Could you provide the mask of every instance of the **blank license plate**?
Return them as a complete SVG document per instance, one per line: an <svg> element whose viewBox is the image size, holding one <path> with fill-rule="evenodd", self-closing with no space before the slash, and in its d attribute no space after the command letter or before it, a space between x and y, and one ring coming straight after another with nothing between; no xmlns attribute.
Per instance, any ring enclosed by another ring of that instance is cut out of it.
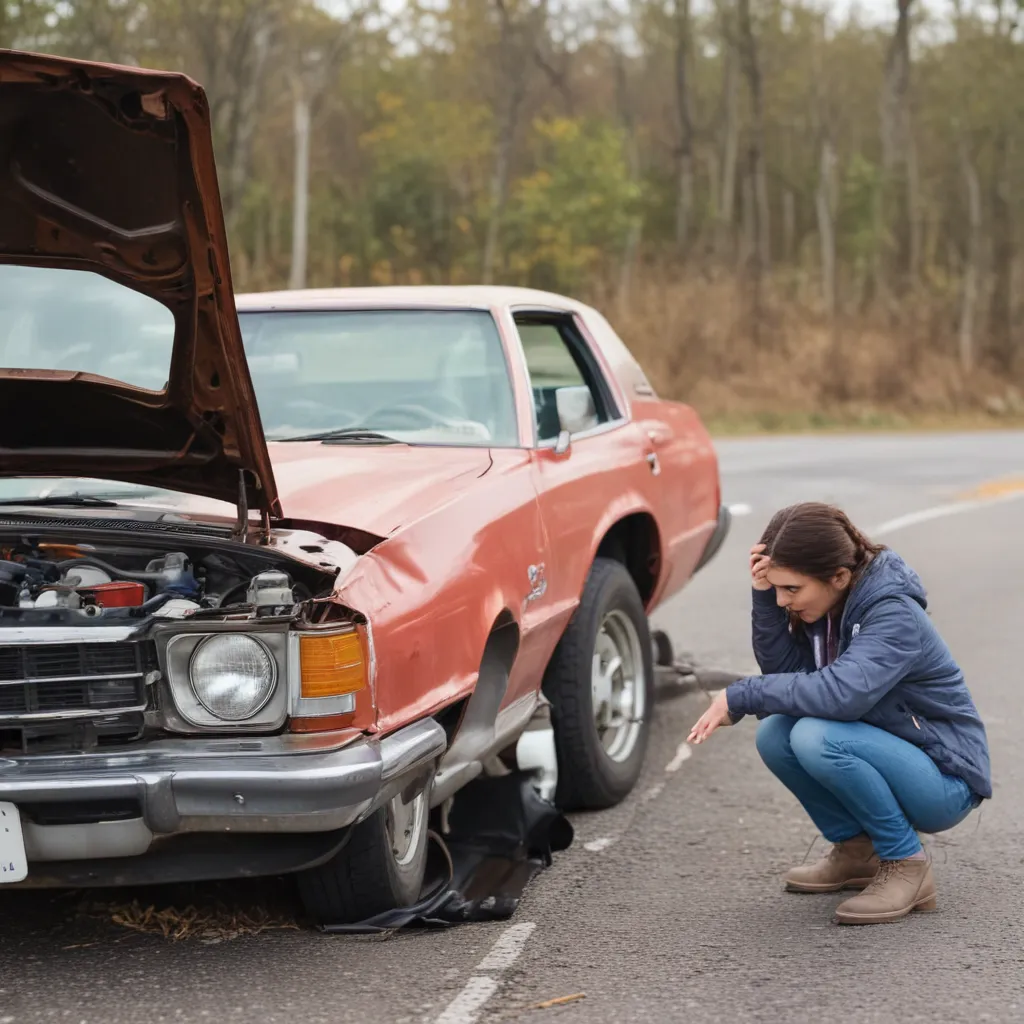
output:
<svg viewBox="0 0 1024 1024"><path fill-rule="evenodd" d="M0 884L20 882L28 876L28 868L20 815L15 805L10 803L0 802Z"/></svg>

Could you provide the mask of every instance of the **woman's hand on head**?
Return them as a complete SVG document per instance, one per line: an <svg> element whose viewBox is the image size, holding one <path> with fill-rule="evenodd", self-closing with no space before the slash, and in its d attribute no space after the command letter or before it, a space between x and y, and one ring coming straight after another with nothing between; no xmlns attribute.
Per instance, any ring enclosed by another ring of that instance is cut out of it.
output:
<svg viewBox="0 0 1024 1024"><path fill-rule="evenodd" d="M772 589L772 585L767 580L766 573L770 565L770 557L764 553L767 545L757 544L752 547L750 554L750 566L753 589L764 591Z"/></svg>
<svg viewBox="0 0 1024 1024"><path fill-rule="evenodd" d="M721 726L730 726L734 723L729 713L728 704L724 689L713 700L710 706L693 727L686 741L697 745L708 738L712 733Z"/></svg>

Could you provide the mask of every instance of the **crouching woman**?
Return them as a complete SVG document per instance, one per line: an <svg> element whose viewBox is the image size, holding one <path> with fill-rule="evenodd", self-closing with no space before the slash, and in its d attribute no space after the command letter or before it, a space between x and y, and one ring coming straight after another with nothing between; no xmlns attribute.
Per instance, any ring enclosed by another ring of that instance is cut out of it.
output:
<svg viewBox="0 0 1024 1024"><path fill-rule="evenodd" d="M987 735L957 664L926 613L927 600L920 579L894 551L870 543L838 508L807 502L777 512L751 553L753 649L763 675L739 680L720 694L692 729L690 742L703 743L715 730L753 714L760 719L756 747L767 766L794 795L833 848L821 862L792 869L785 877L787 890L814 893L863 889L837 907L838 921L851 924L888 922L918 910L936 909L936 885L917 833L938 833L954 827L992 793Z"/></svg>

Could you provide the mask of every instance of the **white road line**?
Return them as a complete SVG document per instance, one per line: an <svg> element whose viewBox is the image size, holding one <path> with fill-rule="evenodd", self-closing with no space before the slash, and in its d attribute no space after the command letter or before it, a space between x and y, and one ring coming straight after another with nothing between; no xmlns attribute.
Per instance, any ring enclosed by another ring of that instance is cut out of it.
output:
<svg viewBox="0 0 1024 1024"><path fill-rule="evenodd" d="M1005 502L1021 499L1024 495L1024 491L1014 491L994 497L976 500L959 501L924 509L885 521L869 532L869 536L879 536L932 520L954 515Z"/></svg>
<svg viewBox="0 0 1024 1024"><path fill-rule="evenodd" d="M584 844L584 848L590 852L601 852L616 843L617 837L605 836L591 841Z"/></svg>
<svg viewBox="0 0 1024 1024"><path fill-rule="evenodd" d="M535 923L529 922L511 926L503 932L487 955L476 968L476 972L436 1020L436 1024L475 1024L482 1008L498 989L501 973L508 969L520 956L527 940L536 928ZM482 972L495 972L490 975Z"/></svg>
<svg viewBox="0 0 1024 1024"><path fill-rule="evenodd" d="M688 742L684 741L678 747L675 755L665 768L665 772L672 773L678 771L682 764L692 756L692 749Z"/></svg>
<svg viewBox="0 0 1024 1024"><path fill-rule="evenodd" d="M496 971L505 971L521 954L526 942L536 927L535 923L522 923L510 927L501 935L488 955L477 967L477 972Z"/></svg>
<svg viewBox="0 0 1024 1024"><path fill-rule="evenodd" d="M751 505L746 503L733 503L728 506L731 516L738 517L749 515L753 510Z"/></svg>
<svg viewBox="0 0 1024 1024"><path fill-rule="evenodd" d="M478 1018L480 1010L498 988L498 981L494 978L486 976L476 976L471 979L437 1019L436 1024L473 1024Z"/></svg>

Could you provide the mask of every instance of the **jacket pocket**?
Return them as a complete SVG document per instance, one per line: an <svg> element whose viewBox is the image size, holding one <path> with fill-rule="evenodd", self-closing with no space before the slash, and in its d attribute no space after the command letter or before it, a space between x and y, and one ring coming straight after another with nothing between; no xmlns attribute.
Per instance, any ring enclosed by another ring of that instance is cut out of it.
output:
<svg viewBox="0 0 1024 1024"><path fill-rule="evenodd" d="M925 734L927 723L926 719L917 711L905 702L901 702L896 705L897 710L901 713L914 731L919 739L923 740Z"/></svg>

